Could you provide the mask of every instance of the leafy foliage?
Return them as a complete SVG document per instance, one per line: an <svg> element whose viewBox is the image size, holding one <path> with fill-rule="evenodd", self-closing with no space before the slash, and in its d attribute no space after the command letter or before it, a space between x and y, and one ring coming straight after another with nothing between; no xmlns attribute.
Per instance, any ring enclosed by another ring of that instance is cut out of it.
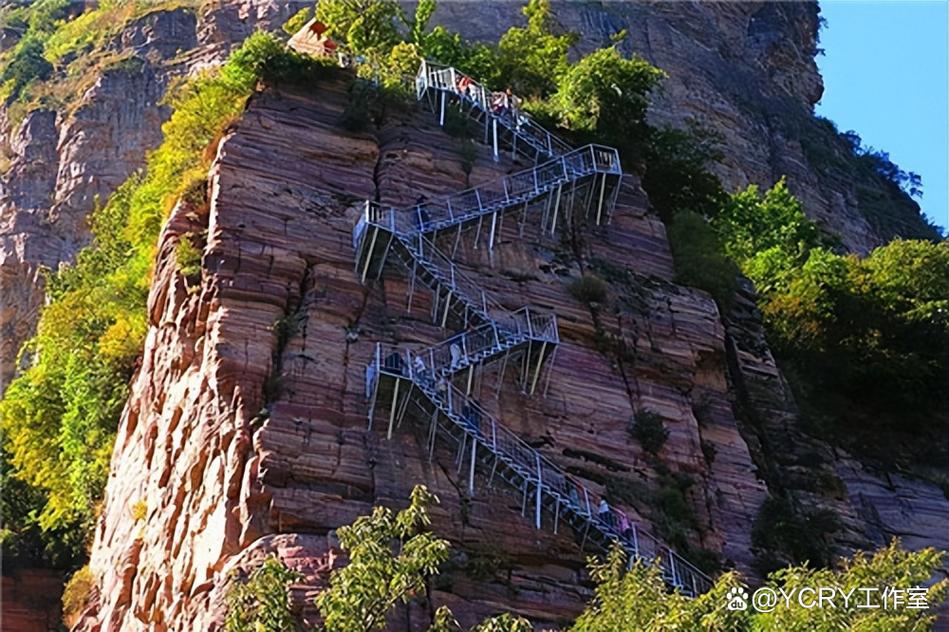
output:
<svg viewBox="0 0 949 632"><path fill-rule="evenodd" d="M878 414L901 411L903 418L923 415L946 400L943 392L949 361L949 243L898 240L874 250L864 259L836 254L822 245L820 234L782 180L762 195L754 186L735 194L713 221L728 252L756 285L772 342L782 357L798 365L811 383L822 385L810 395L832 418L857 420L872 427L887 418Z"/></svg>
<svg viewBox="0 0 949 632"><path fill-rule="evenodd" d="M670 128L653 128L649 130L648 139L644 149L644 170L642 184L648 195L652 206L667 223L672 222L678 212L690 211L704 217L711 217L727 202L727 196L720 181L707 170L707 164L719 156L715 149L715 139L695 126L689 132ZM719 248L709 252L720 252Z"/></svg>
<svg viewBox="0 0 949 632"><path fill-rule="evenodd" d="M283 31L292 36L302 29L310 19L313 14L313 7L308 6L299 10L284 23L281 27Z"/></svg>
<svg viewBox="0 0 949 632"><path fill-rule="evenodd" d="M633 151L645 141L647 134L646 113L649 103L649 95L666 74L637 56L625 59L614 46L595 51L581 59L561 74L551 101L564 126L572 130L591 134L596 138L611 138L614 145Z"/></svg>
<svg viewBox="0 0 949 632"><path fill-rule="evenodd" d="M668 236L674 259L677 281L685 285L693 286L708 291L720 305L728 305L737 287L738 266L724 254L721 242L715 231L700 214L690 211L680 211L675 216L668 228Z"/></svg>
<svg viewBox="0 0 949 632"><path fill-rule="evenodd" d="M301 580L302 575L284 566L282 562L274 556L270 556L257 568L252 572L246 582L238 582L232 585L227 597L228 609L225 625L226 632L284 632L295 628L296 620L289 601L288 592L290 585Z"/></svg>
<svg viewBox="0 0 949 632"><path fill-rule="evenodd" d="M587 275L574 279L570 284L568 289L572 296L582 303L589 306L595 306L601 304L606 300L608 288L607 284L603 280L596 276L592 275Z"/></svg>
<svg viewBox="0 0 949 632"><path fill-rule="evenodd" d="M92 595L96 582L87 564L74 572L66 584L62 596L63 618L66 625L71 625L88 603Z"/></svg>
<svg viewBox="0 0 949 632"><path fill-rule="evenodd" d="M630 426L630 434L639 442L643 449L652 454L657 454L661 449L668 437L669 433L665 427L662 416L651 410L643 410L638 412Z"/></svg>
<svg viewBox="0 0 949 632"><path fill-rule="evenodd" d="M877 630L924 630L934 621L934 607L949 595L949 581L945 579L924 589L928 608L858 609L854 600L848 608L806 608L793 599L769 613L757 613L753 608L729 610L729 590L745 587L739 574L732 572L719 576L710 590L694 599L668 589L659 566L638 560L628 566L625 550L616 545L604 559L589 558L590 576L596 585L592 600L570 628L570 632L615 632L619 630L665 631L674 629L716 632L751 632L797 630L828 632L844 629ZM413 490L409 507L396 514L381 506L338 531L342 548L348 552L349 564L332 572L329 586L317 599L325 632L370 632L384 629L392 607L422 593L449 554L448 543L422 530L429 522L427 506L438 500L421 485ZM873 587L904 590L926 585L941 566L942 554L932 549L910 552L902 550L895 539L890 545L870 555L859 553L835 569L814 570L806 565L783 569L768 576L766 586L793 595L802 588L829 587L846 594L853 589ZM227 624L228 631L297 629L287 599L288 586L299 578L272 558L253 573L249 582L232 588ZM526 632L533 629L529 621L504 612L475 626L470 632ZM456 632L461 629L447 606L436 610L429 632Z"/></svg>
<svg viewBox="0 0 949 632"><path fill-rule="evenodd" d="M816 632L829 632L837 630L873 630L906 631L927 629L935 619L933 606L940 603L949 593L949 581L943 580L925 589L929 609L899 608L875 609L858 607L859 599L851 599L849 607L844 607L841 597L836 608L803 607L795 598L786 606L783 601L770 613L760 613L751 608L731 610L727 608L729 589L742 587L740 577L734 573L727 573L719 577L710 591L694 599L667 590L657 567L634 563L628 572L624 572L626 562L623 551L616 546L604 561L591 560L591 576L597 584L593 600L571 628L571 632L612 632L619 630L663 631L673 629L719 632L774 632L792 630L812 630ZM940 564L942 554L932 549L915 552L903 551L895 542L870 556L860 553L836 569L815 570L805 566L788 568L771 575L766 585L785 594L795 594L803 588L827 587L837 590L839 594L870 587L906 590L927 584Z"/></svg>
<svg viewBox="0 0 949 632"><path fill-rule="evenodd" d="M620 547L614 547L605 560L590 559L589 563L591 578L597 583L593 599L571 628L571 632L614 632L620 630L640 630L646 632L656 632L673 629L692 630L710 630L736 632L745 628L747 616L744 612L728 610L725 596L731 587L740 585L738 576L732 573L721 576L712 590L692 600L678 592L669 592L656 565L645 565L639 560L626 570L626 556Z"/></svg>
<svg viewBox="0 0 949 632"><path fill-rule="evenodd" d="M353 524L337 530L341 548L348 553L349 565L334 571L330 578L329 589L319 595L317 602L327 632L368 632L385 629L387 614L393 606L425 591L427 578L437 573L438 566L448 558L448 543L421 529L430 523L426 506L438 499L423 486L417 486L412 493L409 507L396 514L384 507L376 507L371 516L360 517Z"/></svg>
<svg viewBox="0 0 949 632"><path fill-rule="evenodd" d="M500 74L515 94L528 98L546 96L557 88L558 81L570 67L567 56L569 48L579 38L574 34L554 34L549 0L530 0L522 10L527 20L527 27L512 27L501 36L498 47Z"/></svg>
<svg viewBox="0 0 949 632"><path fill-rule="evenodd" d="M833 552L832 537L840 528L838 516L829 510L809 510L792 506L791 501L786 498L770 496L761 507L752 530L752 540L756 553L756 561L759 571L764 575L786 566L806 564L812 567L825 567L830 564Z"/></svg>
<svg viewBox="0 0 949 632"><path fill-rule="evenodd" d="M183 235L179 241L176 250L176 262L177 268L182 275L186 277L191 277L200 273L201 269L201 250L196 247L192 242L192 238L188 235Z"/></svg>
<svg viewBox="0 0 949 632"><path fill-rule="evenodd" d="M355 54L387 54L390 49L402 40L399 29L406 21L404 13L398 3L393 0L321 0L317 5L315 16L328 27L327 35L342 43Z"/></svg>
<svg viewBox="0 0 949 632"><path fill-rule="evenodd" d="M49 532L78 524L89 526L92 511L103 491L116 424L146 329L145 306L156 240L163 220L179 194L206 174L209 159L204 152L223 126L238 114L260 77L281 81L315 73L315 63L287 52L278 40L260 33L249 38L217 73L204 75L182 85L170 99L175 112L163 127L164 143L148 157L145 173L134 175L113 194L106 205L94 209L91 218L92 244L80 252L74 265L49 278L48 289L51 301L42 312L36 335L23 350L31 366L11 383L0 406L4 448L9 453L13 476L35 488L46 498L41 510L33 514L38 525ZM78 550L82 537L72 539Z"/></svg>
<svg viewBox="0 0 949 632"><path fill-rule="evenodd" d="M42 80L48 78L54 67L43 57L44 47L42 41L35 36L27 35L17 46L14 52L13 57L0 73L0 81L3 85L3 94L10 100L18 98L27 85L36 80Z"/></svg>
<svg viewBox="0 0 949 632"><path fill-rule="evenodd" d="M788 190L786 182L783 178L761 196L756 185L751 185L743 191L733 194L714 219L714 224L719 233L725 237L725 251L733 260L744 263L761 253L779 249L792 264L799 262L811 249L819 244L819 232L815 224L805 216L801 203Z"/></svg>

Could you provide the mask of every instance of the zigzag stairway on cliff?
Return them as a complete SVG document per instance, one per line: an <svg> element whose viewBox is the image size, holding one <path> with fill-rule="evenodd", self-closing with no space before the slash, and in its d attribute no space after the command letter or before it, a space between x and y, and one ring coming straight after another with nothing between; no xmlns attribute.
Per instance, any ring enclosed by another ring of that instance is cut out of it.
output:
<svg viewBox="0 0 949 632"><path fill-rule="evenodd" d="M474 494L476 469L485 472L490 486L498 478L522 493L522 515L532 506L535 527L542 528L544 511L552 517L550 524L556 533L561 520L574 529L582 548L588 545L603 550L618 542L632 560L658 561L667 584L692 597L709 589L710 579L661 541L638 528L637 524L504 427L473 395L483 370L498 368L498 386L512 364L523 392L533 396L545 371L548 381L559 341L555 316L526 306L512 313L503 309L452 261L459 244L465 238L491 250L506 215L518 222L518 235L535 223L546 236L556 236L558 228L607 223L624 179L617 150L592 144L575 150L519 112L509 96L495 95L454 69L423 62L416 80L417 97L430 103L444 126L449 108L456 108L481 130L497 158L503 144L533 163L530 168L435 201L419 199L415 205L402 209L386 208L369 201L354 228L355 271L363 282L381 276L388 260L398 262L411 277L406 309L410 309L419 283L432 293L431 312L433 323L460 332L425 350L376 345L375 356L366 369L369 425L372 429L376 409L386 403L388 437L408 414L427 426L427 445L430 458L440 437L455 451L459 475L467 462L467 488ZM451 257L438 250L438 239L451 246Z"/></svg>

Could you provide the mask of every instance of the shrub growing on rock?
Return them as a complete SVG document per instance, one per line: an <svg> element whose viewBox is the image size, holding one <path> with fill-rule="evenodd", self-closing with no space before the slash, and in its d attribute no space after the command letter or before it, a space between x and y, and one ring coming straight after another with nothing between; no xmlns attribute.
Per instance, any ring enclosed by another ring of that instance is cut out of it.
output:
<svg viewBox="0 0 949 632"><path fill-rule="evenodd" d="M649 409L637 412L629 427L629 432L640 444L646 451L654 455L658 454L668 437L669 433L665 427L662 416Z"/></svg>

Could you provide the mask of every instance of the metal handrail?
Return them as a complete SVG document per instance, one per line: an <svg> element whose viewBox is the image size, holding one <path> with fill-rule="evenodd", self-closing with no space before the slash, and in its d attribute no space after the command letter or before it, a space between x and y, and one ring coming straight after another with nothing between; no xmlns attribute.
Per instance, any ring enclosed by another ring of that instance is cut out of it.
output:
<svg viewBox="0 0 949 632"><path fill-rule="evenodd" d="M458 89L457 70L423 61L415 81L419 99L428 88L436 89L473 102L476 106L551 160L484 185L433 201L395 210L368 201L354 229L354 247L369 224L389 230L413 258L486 320L482 325L417 352L395 346L383 356L383 345L377 342L374 360L366 368L368 390L374 389L380 373L409 378L447 418L477 444L489 450L538 490L538 506L542 493L554 498L559 506L582 518L608 539L621 543L632 559L659 560L664 577L671 584L698 594L711 588L711 579L657 538L640 530L627 514L615 507L601 514L596 509L604 499L533 448L447 379L455 372L509 346L528 340L559 342L555 316L540 314L528 307L511 313L492 300L423 234L444 225L454 225L534 198L565 182L599 173L622 174L617 150L593 144L575 150L520 113L503 116L491 111L492 93L473 81L463 95Z"/></svg>
<svg viewBox="0 0 949 632"><path fill-rule="evenodd" d="M523 203L553 190L556 186L592 175L601 174L622 175L618 153L614 148L590 144L536 166L505 176L494 181L447 196L409 206L392 209L388 221L392 227L406 234L425 233L437 228L446 228Z"/></svg>
<svg viewBox="0 0 949 632"><path fill-rule="evenodd" d="M469 85L465 91L460 90L458 80L465 75L456 69L423 59L416 80L417 97L421 99L426 89L440 90L474 105L500 123L513 134L547 156L556 156L570 151L573 147L538 124L528 114L513 105L505 110L510 114L495 112L491 104L507 97L502 93L493 92L468 76Z"/></svg>
<svg viewBox="0 0 949 632"><path fill-rule="evenodd" d="M581 483L502 424L473 398L466 394L449 380L438 377L438 371L432 371L434 364L428 363L422 371L415 367L415 358L418 354L407 349L394 347L385 356L381 342L377 344L375 359L377 375L383 373L410 379L457 426L481 445L501 458L524 478L540 485L543 491L579 516L583 516L602 533L623 546L632 559L643 559L649 561L659 558L664 571L674 584L690 588L698 593L708 590L712 584L711 579L656 537L639 529L637 523L621 510L610 506L608 518L595 510L604 498ZM400 357L398 368L385 365L384 360L395 355ZM620 531L619 524L628 524L628 530Z"/></svg>

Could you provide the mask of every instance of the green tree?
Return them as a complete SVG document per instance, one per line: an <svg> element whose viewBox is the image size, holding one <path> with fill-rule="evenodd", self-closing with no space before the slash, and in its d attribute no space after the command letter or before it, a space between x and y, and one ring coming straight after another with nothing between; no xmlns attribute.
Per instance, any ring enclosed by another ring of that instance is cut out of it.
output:
<svg viewBox="0 0 949 632"><path fill-rule="evenodd" d="M302 575L289 569L275 556L270 556L252 572L246 581L238 581L231 588L227 596L228 610L225 625L227 632L285 632L296 628L296 618L292 610L288 594L290 586L302 579Z"/></svg>
<svg viewBox="0 0 949 632"><path fill-rule="evenodd" d="M530 0L522 11L527 19L527 27L512 27L501 36L498 46L502 66L501 73L515 94L526 97L540 97L548 95L556 88L558 78L569 68L568 55L569 47L578 39L575 34L554 34L549 0Z"/></svg>
<svg viewBox="0 0 949 632"><path fill-rule="evenodd" d="M674 259L677 281L683 284L699 288L709 292L721 306L728 305L737 287L738 267L724 254L722 245L717 235L702 215L691 211L682 211L677 213L668 229L668 236Z"/></svg>
<svg viewBox="0 0 949 632"><path fill-rule="evenodd" d="M317 19L328 26L327 34L344 44L355 54L371 54L386 55L392 47L401 41L400 27L405 25L406 21L402 8L393 0L321 0L317 5L315 14Z"/></svg>
<svg viewBox="0 0 949 632"><path fill-rule="evenodd" d="M35 36L27 35L17 46L13 54L13 58L9 61L0 73L0 81L3 85L3 92L9 100L18 98L27 85L35 80L43 80L49 77L53 69L52 65L43 57L44 47L42 41Z"/></svg>
<svg viewBox="0 0 949 632"><path fill-rule="evenodd" d="M572 130L599 138L611 140L613 144L636 152L646 138L648 131L646 116L650 94L666 74L637 56L628 59L623 57L615 47L596 50L571 66L559 78L556 91L551 97L551 102L563 125Z"/></svg>
<svg viewBox="0 0 949 632"><path fill-rule="evenodd" d="M422 46L426 38L425 30L431 17L434 13L437 7L437 0L419 0L411 23L411 41L418 46Z"/></svg>
<svg viewBox="0 0 949 632"><path fill-rule="evenodd" d="M761 196L757 186L751 185L743 191L732 195L712 221L724 241L726 253L740 265L752 258L758 253L773 248L779 248L787 255L789 266L798 263L806 257L810 249L820 244L819 231L814 223L805 216L801 203L790 192L783 177L770 189Z"/></svg>
<svg viewBox="0 0 949 632"><path fill-rule="evenodd" d="M427 579L436 574L439 566L448 558L449 543L422 529L430 524L427 506L438 499L423 486L416 486L412 492L409 506L396 514L384 507L376 507L371 515L358 518L352 525L342 527L337 531L341 548L348 553L349 563L331 574L328 589L319 595L316 601L327 632L370 632L384 629L387 615L398 602L407 603L412 597L424 593ZM446 623L444 613L441 622Z"/></svg>
<svg viewBox="0 0 949 632"><path fill-rule="evenodd" d="M572 627L570 632L614 632L620 630L640 630L644 632L658 632L672 629L735 632L746 629L748 616L744 611L728 611L725 596L729 588L740 585L738 576L730 573L719 578L712 590L692 600L678 592L669 592L657 565L645 565L639 560L626 571L626 555L621 548L615 546L604 560L591 559L589 563L591 577L597 584L591 601Z"/></svg>
<svg viewBox="0 0 949 632"><path fill-rule="evenodd" d="M928 630L935 618L934 609L949 593L949 580L943 580L923 590L929 607L917 610L904 607L883 609L857 608L858 598L854 597L847 608L838 597L838 607L809 608L793 598L786 607L782 601L772 613L758 613L749 605L747 609L728 610L729 590L742 587L740 576L728 572L716 580L711 590L692 600L677 592L669 592L657 567L634 563L627 573L624 553L616 547L604 561L591 560L591 576L597 584L593 599L571 628L572 632L614 632L618 630L641 630L645 632L676 630L719 632L779 632L794 631L831 632L839 630L885 630L889 632ZM804 588L828 587L837 589L839 594L862 588L894 589L905 591L925 585L940 567L942 554L932 549L915 552L903 551L895 540L892 544L871 555L859 553L851 560L845 561L836 569L815 570L805 566L788 568L770 575L766 587L792 595Z"/></svg>
<svg viewBox="0 0 949 632"><path fill-rule="evenodd" d="M20 353L30 366L10 384L0 405L0 424L3 446L9 456L9 475L32 486L46 501L32 519L50 536L77 525L91 526L91 514L103 491L118 418L128 392L128 384L146 332L146 302L157 238L165 217L181 194L205 179L210 159L205 149L215 141L224 125L239 113L261 78L273 81L315 76L320 64L290 52L272 35L256 34L247 39L218 72L204 74L183 84L170 99L174 112L163 126L164 143L148 156L145 172L133 175L110 198L107 204L94 208L91 219L92 243L78 254L76 262L48 279L49 301L39 319L36 335ZM75 555L81 555L83 532L60 540L75 545Z"/></svg>
<svg viewBox="0 0 949 632"><path fill-rule="evenodd" d="M308 6L299 10L284 23L281 27L283 31L292 36L305 26L313 13L313 7Z"/></svg>

